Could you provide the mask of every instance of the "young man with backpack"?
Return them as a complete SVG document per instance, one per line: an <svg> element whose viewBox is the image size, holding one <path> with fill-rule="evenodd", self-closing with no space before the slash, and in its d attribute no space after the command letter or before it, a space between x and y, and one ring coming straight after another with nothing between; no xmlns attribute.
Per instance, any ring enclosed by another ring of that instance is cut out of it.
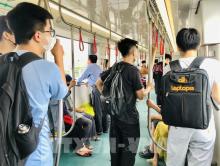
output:
<svg viewBox="0 0 220 166"><path fill-rule="evenodd" d="M3 54L13 51L16 47L15 40L15 38L12 32L8 27L6 21L6 17L4 16L0 16L0 55Z"/></svg>
<svg viewBox="0 0 220 166"><path fill-rule="evenodd" d="M123 61L115 64L112 68L101 74L101 76L96 83L96 86L103 95L103 81L105 86L105 84L109 77L115 77L108 83L110 84L112 93L110 93L110 97L116 101L111 103L111 108L113 109L109 111L116 114L114 115L111 114L110 139L111 161L111 166L133 166L135 163L135 158L137 151L139 143L140 135L139 118L139 114L136 108L136 100L138 97L141 101L153 88L153 83L147 83L147 87L148 88L144 89L142 84L140 71L136 67L132 65L138 55L137 41L127 38L122 40L118 44L118 48L121 53L123 57ZM115 81L119 83L117 86L115 83ZM117 97L112 95L114 93ZM121 108L120 109L116 111L117 108ZM117 75L119 71L120 75Z"/></svg>
<svg viewBox="0 0 220 166"><path fill-rule="evenodd" d="M201 40L199 32L195 29L191 28L184 28L178 32L176 39L178 50L183 57L177 61L172 62L164 68L164 75L162 79L163 86L162 89L164 95L162 99L162 117L164 122L170 126L168 138L167 153L167 166L183 166L187 155L188 165L197 166L210 166L212 161L216 135L215 125L211 99L210 96L220 105L220 93L219 89L220 77L219 73L220 69L220 64L217 60L209 58L197 57L197 50L199 49ZM177 127L179 126L186 126L184 127ZM165 95L165 89L167 92Z"/></svg>
<svg viewBox="0 0 220 166"><path fill-rule="evenodd" d="M35 151L21 160L21 156L15 161L9 160L8 165L22 165L26 163L26 166L38 165L41 166L53 166L53 160L52 145L49 139L50 131L47 114L50 98L57 100L62 99L67 94L68 88L67 89L63 65L63 57L64 53L62 47L59 42L55 37L55 31L51 27L49 20L54 18L50 13L41 7L30 3L23 2L19 4L7 14L6 19L9 26L15 36L17 47L15 51L16 54L9 54L14 56L13 61L15 64L17 59L22 59L34 56L35 60L31 59L30 63L26 63L27 65L22 64L22 73L24 84L25 84L28 98L27 105L30 105L30 111L33 118L33 126L31 126L30 131L32 131L34 126L38 128L39 136L39 142ZM40 58L40 55L46 51L51 51L54 56L56 64L44 60ZM16 108L23 103L17 103L19 104ZM16 147L13 147L16 153ZM18 156L21 154L17 153L15 154ZM15 101L20 99L15 98ZM13 133L9 133L10 136ZM24 145L23 148L27 148Z"/></svg>

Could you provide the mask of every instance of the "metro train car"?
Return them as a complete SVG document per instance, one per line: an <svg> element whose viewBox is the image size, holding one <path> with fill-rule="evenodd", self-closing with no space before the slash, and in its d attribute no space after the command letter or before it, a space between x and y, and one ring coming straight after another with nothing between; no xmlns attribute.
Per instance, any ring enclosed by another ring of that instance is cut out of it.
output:
<svg viewBox="0 0 220 166"><path fill-rule="evenodd" d="M123 60L123 56L118 47L118 42L127 38L137 41L138 53L132 65L136 68L140 68L140 76L146 85L148 81L154 83L155 89L150 92L143 100L137 99L136 106L139 115L140 131L140 137L135 158L135 163L130 165L141 166L166 166L181 166L185 165L194 166L215 166L220 165L220 113L216 110L220 106L219 102L214 100L215 106L212 106L216 133L212 133L214 141L213 146L207 150L208 146L198 149L191 144L180 140L184 138L184 132L178 134L181 144L177 144L173 147L168 147L169 133L180 127L176 126L172 128L162 125L162 119L156 123L153 135L150 127L155 125L154 120L157 120L159 113L147 105L148 99L156 103L158 102L157 86L161 86L161 81L156 85L155 78L155 73L161 72L161 78L163 79L162 74L168 74L164 72L167 55L174 61L182 58L181 51L176 38L180 30L184 28L192 28L197 29L201 37L200 44L197 53L197 57L204 57L220 61L220 0L25 0L1 0L0 5L0 16L5 16L19 4L23 2L27 2L40 6L49 12L54 17L50 21L51 28L55 31L56 38L59 40L64 52L63 58L64 70L66 77L66 81L71 83L71 80L75 80L77 85L70 88L71 104L71 118L63 117L66 107L65 103L67 99L59 100L55 101L49 109L53 115L45 114L46 120L42 123L47 123L48 129L50 126L50 135L48 144L53 150L53 161L42 162L36 161L36 165L43 166L125 166L125 164L114 165L115 156L110 154L110 127L108 127L101 132L97 131L97 115L93 90L96 84L90 85L89 74L79 82L86 69L87 73L89 55L97 55L97 65L103 72ZM83 144L87 149L85 153L80 153L73 148L79 146L72 136L73 130L78 135L85 132L87 126L77 122L80 118L80 113L85 113L92 117L91 122L93 125L96 134L92 136L90 145ZM41 58L52 63L56 62L50 50L45 53L41 54ZM112 118L102 110L100 114L101 118L105 117L107 118L101 122L111 126ZM188 84L191 78L179 77L178 79L180 84ZM205 138L210 133L209 129L201 135L195 135L196 138L201 139ZM179 154L172 162L168 162L176 149ZM9 161L4 163L0 161L0 166L12 166ZM43 160L47 158L39 151L37 155ZM154 49L153 45L157 48L155 57L151 56ZM141 69L147 67L149 73L143 73ZM159 131L156 127L161 126L166 132ZM129 156L120 157L128 161L131 160ZM212 159L204 156L202 152L209 151L204 155L210 155ZM26 162L27 166L35 164L33 159L32 162ZM161 64L157 71L153 66ZM176 96L171 103L175 103L178 99ZM121 146L123 152L127 151L126 147ZM172 88L178 93L178 87ZM153 57L157 63L152 63ZM196 104L188 102L187 105L191 105ZM181 165L178 160L184 160ZM187 146L185 151L181 147ZM169 148L175 149L169 152ZM186 153L186 157L180 157ZM164 102L159 109L163 108ZM2 136L0 131L0 142ZM204 163L203 158L208 161ZM188 91L193 90L188 87ZM158 137L162 134L163 138ZM155 148L157 151L154 155ZM68 122L68 130L66 127ZM216 65L216 70L219 69ZM168 98L169 92L166 95ZM73 145L75 141L76 146Z"/></svg>

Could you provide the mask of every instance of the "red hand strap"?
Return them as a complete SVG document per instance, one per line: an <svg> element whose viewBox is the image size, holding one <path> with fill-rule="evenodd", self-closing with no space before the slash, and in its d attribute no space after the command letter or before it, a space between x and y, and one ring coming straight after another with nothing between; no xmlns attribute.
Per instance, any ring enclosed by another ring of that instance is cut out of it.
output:
<svg viewBox="0 0 220 166"><path fill-rule="evenodd" d="M97 52L96 39L95 38L96 36L94 34L94 38L93 49L93 53L96 54Z"/></svg>
<svg viewBox="0 0 220 166"><path fill-rule="evenodd" d="M84 44L82 39L81 30L79 32L79 47L80 51L84 51Z"/></svg>
<svg viewBox="0 0 220 166"><path fill-rule="evenodd" d="M111 56L110 55L110 49L109 44L109 40L107 40L107 55Z"/></svg>
<svg viewBox="0 0 220 166"><path fill-rule="evenodd" d="M118 56L118 52L117 43L115 43L115 47L116 57Z"/></svg>
<svg viewBox="0 0 220 166"><path fill-rule="evenodd" d="M158 34L159 32L157 30L156 35L156 46L158 49Z"/></svg>
<svg viewBox="0 0 220 166"><path fill-rule="evenodd" d="M160 55L162 55L162 47L163 43L162 40L162 36L160 39Z"/></svg>

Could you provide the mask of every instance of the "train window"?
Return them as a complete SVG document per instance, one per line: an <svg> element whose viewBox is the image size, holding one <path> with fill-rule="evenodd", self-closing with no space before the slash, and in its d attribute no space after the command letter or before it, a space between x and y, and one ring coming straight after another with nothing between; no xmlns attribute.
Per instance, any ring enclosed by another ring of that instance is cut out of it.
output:
<svg viewBox="0 0 220 166"><path fill-rule="evenodd" d="M80 51L79 48L79 43L78 41L74 41L74 48L75 66L75 78L77 79L82 73L86 68L87 64L88 54L88 44L86 43L84 43L84 51ZM59 39L62 46L63 46L64 52L64 67L65 73L70 74L72 77L72 69L71 52L71 41L70 39L58 36L57 35L57 39ZM53 62L54 62L54 58L52 54L49 51L47 54L47 60Z"/></svg>
<svg viewBox="0 0 220 166"><path fill-rule="evenodd" d="M110 66L113 66L116 61L116 55L115 50L111 49L110 50ZM107 55L107 49L106 52L106 59L108 59L109 57L109 55Z"/></svg>

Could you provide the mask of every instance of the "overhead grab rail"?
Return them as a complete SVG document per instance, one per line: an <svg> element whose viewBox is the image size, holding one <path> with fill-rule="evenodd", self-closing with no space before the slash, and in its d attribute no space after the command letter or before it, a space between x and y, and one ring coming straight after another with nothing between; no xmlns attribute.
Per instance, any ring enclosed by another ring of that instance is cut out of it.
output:
<svg viewBox="0 0 220 166"><path fill-rule="evenodd" d="M81 28L79 30L79 47L80 51L84 51L84 44L82 39Z"/></svg>
<svg viewBox="0 0 220 166"><path fill-rule="evenodd" d="M80 29L81 27L81 31L83 31L94 35L104 39L108 39L110 41L114 42L114 43L119 41L117 40L113 40L112 38L108 38L111 36L116 36L114 35L121 37L120 39L123 38L125 38L119 34L115 32L113 32L105 27L97 23L94 24L96 24L102 28L107 30L111 33L108 34L110 34L109 37L105 37L105 36L98 34L92 31L93 27L92 29L93 26L92 25L93 21L69 9L64 6L62 6L60 2L62 0L58 0L60 1L58 3L53 1L52 3L58 6L59 10L59 11L62 15L62 11L61 8L64 9L81 17L84 19L88 20L89 21L91 26L90 30L84 28L80 26L75 25L66 21L64 23L70 26L74 26L74 28ZM64 19L63 14L62 17L63 18L62 21ZM146 48L145 48L146 50L148 49Z"/></svg>
<svg viewBox="0 0 220 166"><path fill-rule="evenodd" d="M96 54L97 52L96 37L96 34L94 34L94 38L93 47L93 53Z"/></svg>
<svg viewBox="0 0 220 166"><path fill-rule="evenodd" d="M148 64L149 68L148 77L149 82L152 82L153 80L152 74L153 76L152 67L152 63L151 65L152 58L151 53L152 55L152 40L149 40L149 44L148 49L149 56L148 60L149 58ZM149 134L152 140L156 146L163 150L167 152L167 150L163 147L158 144L155 140L151 132L151 123L150 125L151 120L150 117L151 113L151 109L152 108L148 107L148 122L147 120L148 126L147 126ZM153 38L152 37L152 20L151 16L148 12L149 20L149 27L148 29L149 39ZM146 0L147 4L147 11L150 11L149 10L149 0ZM151 99L151 92L149 92L148 97L148 99Z"/></svg>

